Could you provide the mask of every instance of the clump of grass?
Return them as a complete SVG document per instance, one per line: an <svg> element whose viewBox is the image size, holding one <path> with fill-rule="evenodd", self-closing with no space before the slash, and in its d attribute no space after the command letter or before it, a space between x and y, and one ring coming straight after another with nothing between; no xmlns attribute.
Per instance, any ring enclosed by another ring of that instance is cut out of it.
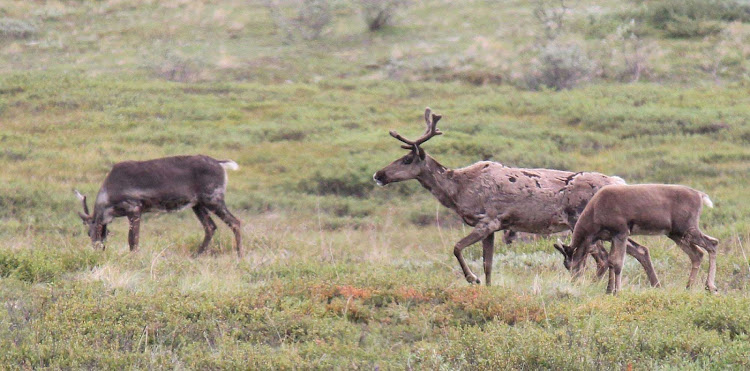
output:
<svg viewBox="0 0 750 371"><path fill-rule="evenodd" d="M203 62L197 58L189 57L177 52L172 51L166 53L164 57L154 68L157 75L162 78L170 81L181 82L195 82L199 80L204 66Z"/></svg>
<svg viewBox="0 0 750 371"><path fill-rule="evenodd" d="M279 3L274 0L266 0L265 5L274 21L276 28L284 33L287 42L290 42L299 37L305 40L311 40L318 39L333 20L333 12L330 4L328 0L302 0L295 17L289 17L284 14L284 9Z"/></svg>
<svg viewBox="0 0 750 371"><path fill-rule="evenodd" d="M0 18L0 39L5 38L27 38L37 34L39 31L36 25L30 22L23 20L11 18Z"/></svg>
<svg viewBox="0 0 750 371"><path fill-rule="evenodd" d="M360 4L362 16L367 26L369 31L378 31L385 27L392 25L397 15L397 12L402 8L408 6L409 2L408 0L360 0Z"/></svg>
<svg viewBox="0 0 750 371"><path fill-rule="evenodd" d="M331 7L328 0L304 0L297 17L296 22L301 31L302 37L307 40L317 39L331 22L333 18Z"/></svg>

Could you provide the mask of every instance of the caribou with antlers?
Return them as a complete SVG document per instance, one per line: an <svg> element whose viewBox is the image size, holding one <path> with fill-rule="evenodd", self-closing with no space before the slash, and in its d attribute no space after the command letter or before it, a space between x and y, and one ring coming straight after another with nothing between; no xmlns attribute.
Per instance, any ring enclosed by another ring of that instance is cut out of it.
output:
<svg viewBox="0 0 750 371"><path fill-rule="evenodd" d="M494 233L500 230L538 234L549 234L573 229L586 204L601 187L610 184L623 184L623 179L592 172L573 172L545 169L529 169L508 167L496 162L482 161L461 169L448 169L424 152L421 145L433 137L443 134L436 126L442 115L433 114L428 107L424 115L427 128L424 134L416 140L406 139L393 130L390 135L403 143L402 147L410 152L374 174L373 178L378 185L383 186L390 183L415 179L436 197L441 204L455 211L467 225L474 227L473 231L454 245L454 253L468 282L477 284L481 282L467 265L462 255L462 249L482 240L486 284L490 286L494 244ZM641 262L653 286L659 285L647 248L628 239L627 252ZM597 273L600 278L607 271L606 252L600 243L598 252L592 254L599 268Z"/></svg>
<svg viewBox="0 0 750 371"><path fill-rule="evenodd" d="M107 236L107 225L116 217L128 216L129 224L128 242L131 252L138 249L141 214L152 211L176 211L191 207L205 229L205 237L198 250L198 254L204 252L217 227L211 218L209 212L213 212L231 228L235 236L235 248L238 255L242 257L240 226L240 222L227 208L224 201L227 179L226 169L237 170L238 166L234 161L228 160L219 161L207 156L177 156L144 161L128 161L115 164L105 179L97 195L93 213L89 213L86 197L76 190L76 194L82 203L83 211L78 214L88 227L88 233L94 246L101 245L102 249Z"/></svg>

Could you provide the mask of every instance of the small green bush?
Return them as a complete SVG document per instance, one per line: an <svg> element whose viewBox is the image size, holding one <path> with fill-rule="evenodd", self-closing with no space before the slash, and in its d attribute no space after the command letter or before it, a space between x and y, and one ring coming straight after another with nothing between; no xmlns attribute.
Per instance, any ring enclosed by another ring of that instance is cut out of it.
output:
<svg viewBox="0 0 750 371"><path fill-rule="evenodd" d="M176 52L167 52L162 61L157 64L154 68L158 76L170 81L183 82L194 82L198 81L204 65L201 61L196 58L189 57Z"/></svg>
<svg viewBox="0 0 750 371"><path fill-rule="evenodd" d="M370 31L376 31L388 26L392 25L394 19L399 9L408 5L408 0L360 0L362 16Z"/></svg>
<svg viewBox="0 0 750 371"><path fill-rule="evenodd" d="M581 47L576 44L563 44L555 42L551 42L542 49L537 63L533 71L527 78L527 82L530 88L535 89L545 87L557 90L571 89L576 86L581 82L590 78L594 65L594 61L590 60Z"/></svg>
<svg viewBox="0 0 750 371"><path fill-rule="evenodd" d="M297 23L303 38L308 40L317 39L323 31L331 22L333 18L333 14L328 0L304 0L297 17Z"/></svg>
<svg viewBox="0 0 750 371"><path fill-rule="evenodd" d="M652 2L630 14L634 18L646 21L651 27L665 32L667 37L676 38L685 38L702 37L720 32L723 28L722 22L740 21L745 22L750 21L750 5L736 1L706 0L661 0Z"/></svg>

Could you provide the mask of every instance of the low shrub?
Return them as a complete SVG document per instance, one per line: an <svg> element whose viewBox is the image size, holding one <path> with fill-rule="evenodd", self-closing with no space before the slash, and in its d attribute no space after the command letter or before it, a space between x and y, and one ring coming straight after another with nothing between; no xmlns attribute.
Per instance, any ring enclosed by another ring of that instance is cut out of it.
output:
<svg viewBox="0 0 750 371"><path fill-rule="evenodd" d="M594 62L589 58L581 47L574 43L570 44L564 44L556 42L551 42L542 49L532 72L527 77L527 85L531 88L536 90L542 87L550 88L556 90L570 89L590 78L594 67Z"/></svg>
<svg viewBox="0 0 750 371"><path fill-rule="evenodd" d="M300 31L303 38L308 40L317 39L323 31L331 22L333 18L333 14L328 0L304 0L298 14L296 20L297 26Z"/></svg>
<svg viewBox="0 0 750 371"><path fill-rule="evenodd" d="M740 21L745 22L750 21L750 5L737 1L707 0L660 0L654 2L646 3L646 5L628 14L630 17L646 21L650 27L663 31L669 38L685 38L702 37L720 32L723 28L722 22Z"/></svg>
<svg viewBox="0 0 750 371"><path fill-rule="evenodd" d="M363 19L370 31L376 31L392 24L396 16L399 9L408 5L408 0L360 0L361 11Z"/></svg>
<svg viewBox="0 0 750 371"><path fill-rule="evenodd" d="M295 17L289 17L285 15L282 6L273 0L266 0L265 5L271 15L278 30L284 33L287 42L290 42L299 37L306 40L313 40L319 38L320 36L333 19L333 12L330 4L328 0L303 0L300 5Z"/></svg>
<svg viewBox="0 0 750 371"><path fill-rule="evenodd" d="M10 18L0 18L0 39L5 38L26 38L34 35L39 32L37 27L33 24L27 21Z"/></svg>
<svg viewBox="0 0 750 371"><path fill-rule="evenodd" d="M169 52L164 56L163 60L154 67L156 74L160 77L170 81L183 82L194 82L198 81L203 69L203 64L200 60L186 56L176 52Z"/></svg>
<svg viewBox="0 0 750 371"><path fill-rule="evenodd" d="M84 251L43 249L26 249L15 251L7 249L0 249L0 277L13 277L22 281L33 283L40 282L51 282L65 274L88 268L96 264L101 256L91 249Z"/></svg>

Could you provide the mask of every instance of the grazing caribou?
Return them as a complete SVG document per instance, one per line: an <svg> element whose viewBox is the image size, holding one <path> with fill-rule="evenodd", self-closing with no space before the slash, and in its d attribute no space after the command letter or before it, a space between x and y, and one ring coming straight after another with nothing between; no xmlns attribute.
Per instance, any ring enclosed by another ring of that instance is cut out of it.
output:
<svg viewBox="0 0 750 371"><path fill-rule="evenodd" d="M178 211L190 206L205 229L205 237L196 254L203 254L217 227L208 213L213 212L231 228L235 236L235 248L238 255L242 256L241 244L240 221L230 213L225 204L224 198L227 182L226 169L236 170L239 166L232 160L216 160L206 155L168 157L145 161L128 161L115 164L105 179L96 197L93 214L89 213L86 197L75 191L83 206L83 213L79 212L79 216L89 228L88 233L95 248L99 245L104 248L103 242L107 236L107 225L116 217L127 216L129 221L128 243L131 251L138 249L141 214L152 211Z"/></svg>
<svg viewBox="0 0 750 371"><path fill-rule="evenodd" d="M454 246L454 253L469 284L481 282L466 264L462 255L462 249L479 241L483 242L483 255L486 284L490 286L494 243L494 233L500 230L538 234L548 234L568 230L572 230L585 206L598 189L606 185L624 183L623 179L592 172L573 172L545 169L529 169L508 167L496 162L482 161L461 169L449 170L427 154L420 146L434 136L443 134L436 126L442 115L433 114L428 107L424 116L427 127L426 132L416 140L408 140L394 131L390 131L391 136L404 143L402 147L410 152L374 174L373 178L378 185L383 186L390 183L415 179L436 197L441 204L455 211L467 225L474 227L473 231ZM627 251L642 264L652 284L658 286L659 282L653 269L647 248L629 240ZM604 247L599 244L601 252L592 254L599 267L598 275L602 276L607 270Z"/></svg>
<svg viewBox="0 0 750 371"><path fill-rule="evenodd" d="M709 257L709 270L705 288L713 293L717 290L714 283L716 267L715 259L718 240L701 232L698 225L703 204L713 208L713 204L705 193L680 185L644 184L640 185L612 185L604 187L591 199L580 216L574 228L571 245L564 245L559 241L555 246L565 257L564 265L575 277L580 273L581 265L592 243L598 240L611 241L611 249L608 260L609 278L607 293L617 293L621 288L621 273L625 251L625 244L629 235L666 235L676 243L691 259L691 270L686 288L692 286L704 255L700 248L707 250Z"/></svg>

